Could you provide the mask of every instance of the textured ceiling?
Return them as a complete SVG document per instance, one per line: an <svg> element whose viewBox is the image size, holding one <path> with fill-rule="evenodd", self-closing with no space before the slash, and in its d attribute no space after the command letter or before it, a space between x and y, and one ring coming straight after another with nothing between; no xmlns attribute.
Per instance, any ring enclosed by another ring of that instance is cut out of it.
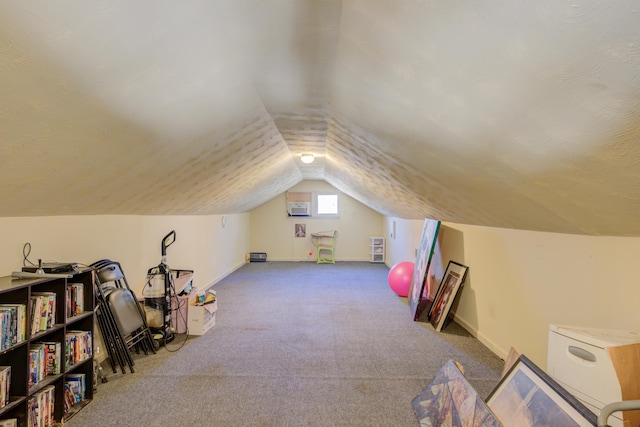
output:
<svg viewBox="0 0 640 427"><path fill-rule="evenodd" d="M427 217L466 224L596 235L640 236L640 4L634 0L539 1L356 1L305 0L97 1L4 0L0 2L0 143L0 216L99 214L218 214L250 211L304 179L323 180L385 215L416 219ZM312 151L317 161L307 167L299 161L299 153Z"/></svg>

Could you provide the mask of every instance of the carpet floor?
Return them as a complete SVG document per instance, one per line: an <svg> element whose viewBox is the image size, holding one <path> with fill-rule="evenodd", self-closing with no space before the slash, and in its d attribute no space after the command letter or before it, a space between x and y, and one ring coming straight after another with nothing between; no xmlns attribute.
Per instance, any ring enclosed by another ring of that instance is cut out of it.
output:
<svg viewBox="0 0 640 427"><path fill-rule="evenodd" d="M135 373L112 373L108 363L103 364L109 382L99 384L93 401L67 422L65 426L191 426L418 426L411 402L450 358L464 367L465 377L482 398L486 397L498 382L504 362L453 321L439 334L428 323L412 321L407 300L394 294L387 283L388 267L362 262L342 262L319 265L307 262L267 262L246 264L215 285L219 306L214 327L203 336L179 336L155 355L135 355Z"/></svg>

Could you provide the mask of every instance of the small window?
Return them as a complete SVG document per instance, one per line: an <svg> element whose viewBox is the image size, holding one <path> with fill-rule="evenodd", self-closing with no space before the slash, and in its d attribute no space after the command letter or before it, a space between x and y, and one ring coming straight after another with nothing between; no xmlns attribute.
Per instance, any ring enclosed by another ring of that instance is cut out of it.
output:
<svg viewBox="0 0 640 427"><path fill-rule="evenodd" d="M338 195L336 194L322 193L324 194L316 194L316 214L319 216L329 216L336 217L339 215L338 204Z"/></svg>

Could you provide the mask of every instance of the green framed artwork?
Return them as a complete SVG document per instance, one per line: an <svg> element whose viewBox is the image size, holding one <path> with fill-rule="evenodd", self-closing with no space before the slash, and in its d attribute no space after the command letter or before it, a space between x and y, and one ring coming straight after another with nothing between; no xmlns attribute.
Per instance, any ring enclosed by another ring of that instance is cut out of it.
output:
<svg viewBox="0 0 640 427"><path fill-rule="evenodd" d="M435 248L440 227L440 221L426 218L424 223L416 260L414 264L414 270L412 280L408 294L409 298L409 305L413 320L416 320L424 310L430 308L430 301L425 297L424 292L425 283Z"/></svg>

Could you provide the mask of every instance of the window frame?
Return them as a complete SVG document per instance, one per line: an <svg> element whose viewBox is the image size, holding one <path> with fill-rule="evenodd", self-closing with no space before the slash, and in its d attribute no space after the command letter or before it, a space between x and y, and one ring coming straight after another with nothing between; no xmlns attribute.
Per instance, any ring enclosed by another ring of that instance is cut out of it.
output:
<svg viewBox="0 0 640 427"><path fill-rule="evenodd" d="M337 192L313 192L313 202L312 204L313 216L317 218L328 219L339 219L341 211L340 204L340 194ZM318 212L319 204L319 196L336 196L336 207L337 213L333 214L321 213Z"/></svg>

